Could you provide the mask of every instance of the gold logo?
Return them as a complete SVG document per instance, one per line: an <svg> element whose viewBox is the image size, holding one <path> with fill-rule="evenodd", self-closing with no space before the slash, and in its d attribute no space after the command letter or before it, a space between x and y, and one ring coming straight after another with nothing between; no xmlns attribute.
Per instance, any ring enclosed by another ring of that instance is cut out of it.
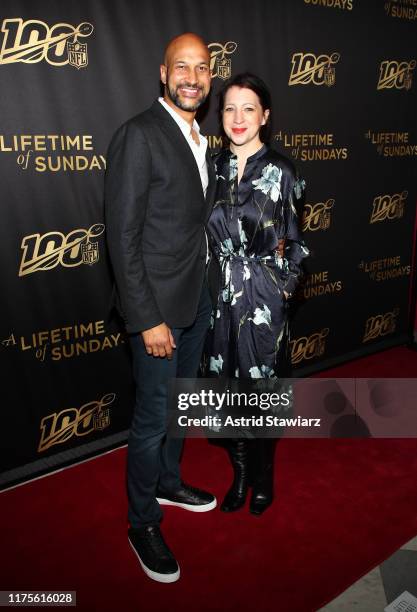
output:
<svg viewBox="0 0 417 612"><path fill-rule="evenodd" d="M303 279L297 289L297 296L302 300L311 299L309 298L325 295L329 295L343 290L342 280L333 280L329 277L329 273L326 269L321 271L310 274Z"/></svg>
<svg viewBox="0 0 417 612"><path fill-rule="evenodd" d="M16 344L16 340L14 334L12 333L9 337L2 340L1 342L2 346L6 347L15 346Z"/></svg>
<svg viewBox="0 0 417 612"><path fill-rule="evenodd" d="M101 400L89 402L85 404L78 409L74 408L65 409L58 413L54 413L43 418L40 425L41 435L38 452L42 452L55 445L64 443L74 436L78 437L87 435L95 431L101 431L110 425L110 406L113 402L116 396L113 392L103 396Z"/></svg>
<svg viewBox="0 0 417 612"><path fill-rule="evenodd" d="M396 319L399 313L399 309L398 307L391 311L387 312L387 313L369 317L366 322L363 343L381 336L383 336L395 332L397 320Z"/></svg>
<svg viewBox="0 0 417 612"><path fill-rule="evenodd" d="M365 134L365 138L369 140L372 144L376 146L376 150L381 156L388 157L394 157L413 156L417 155L417 145L410 144L410 136L409 132L372 132L369 129Z"/></svg>
<svg viewBox="0 0 417 612"><path fill-rule="evenodd" d="M329 87L335 85L335 70L334 65L340 60L340 53L334 53L330 55L321 55L317 56L311 53L295 53L292 57L292 68L288 84L289 86L314 84L315 85L325 85Z"/></svg>
<svg viewBox="0 0 417 612"><path fill-rule="evenodd" d="M82 259L83 263L88 265L92 265L98 262L99 258L98 243L96 242L88 242L85 244L81 245Z"/></svg>
<svg viewBox="0 0 417 612"><path fill-rule="evenodd" d="M370 220L370 224L386 220L387 219L397 219L402 217L404 213L404 209L405 201L408 195L408 191L403 191L402 193L382 195L375 198L373 202L373 207Z"/></svg>
<svg viewBox="0 0 417 612"><path fill-rule="evenodd" d="M106 227L102 224L94 224L88 229L76 229L65 235L58 231L49 232L43 235L35 234L24 237L21 244L23 253L18 276L24 276L35 272L49 270L59 265L66 267L75 267L85 263L91 265L99 260L97 243L92 243L93 246L89 246L92 238L96 238L103 234Z"/></svg>
<svg viewBox="0 0 417 612"><path fill-rule="evenodd" d="M95 149L92 135L84 134L14 134L6 137L0 134L0 153L17 154L16 161L23 171L34 166L35 172L65 172L69 171L86 172L106 169L106 160L104 156L94 154Z"/></svg>
<svg viewBox="0 0 417 612"><path fill-rule="evenodd" d="M222 136L212 135L207 135L206 133L206 137L208 141L208 145L210 149L218 149L223 148L224 145Z"/></svg>
<svg viewBox="0 0 417 612"><path fill-rule="evenodd" d="M412 72L416 65L416 61L412 60L408 62L400 62L387 60L382 62L381 61L379 79L377 86L377 90L397 88L395 89L404 89L409 90L412 85Z"/></svg>
<svg viewBox="0 0 417 612"><path fill-rule="evenodd" d="M72 65L78 69L87 66L88 62L87 49L87 44L78 42L78 38L90 37L94 29L93 25L87 22L82 22L76 27L66 23L59 23L49 27L45 22L37 20L30 20L24 21L20 18L5 19L2 24L1 31L4 35L0 55L0 64L7 64L19 62L28 63L37 63L44 60L51 65L56 66Z"/></svg>
<svg viewBox="0 0 417 612"><path fill-rule="evenodd" d="M411 271L411 264L403 265L401 261L401 255L390 256L371 261L361 261L358 265L359 269L369 275L370 279L378 282L382 281L386 281L391 279L409 275Z"/></svg>
<svg viewBox="0 0 417 612"><path fill-rule="evenodd" d="M67 42L68 59L68 63L78 69L84 67L88 65L87 47L86 43L82 44L78 42L73 43Z"/></svg>
<svg viewBox="0 0 417 612"><path fill-rule="evenodd" d="M319 356L323 354L325 350L325 339L329 333L329 328L323 328L323 329L310 335L309 337L304 336L294 340L290 341L291 351L291 360L293 364L298 363L304 359L311 359Z"/></svg>
<svg viewBox="0 0 417 612"><path fill-rule="evenodd" d="M4 347L16 347L23 351L27 351L43 363L48 359L55 361L72 358L99 352L118 347L125 342L124 338L121 333L107 333L104 320L84 322L58 328L44 329L21 335L17 340L13 331L8 338L4 338L0 344Z"/></svg>
<svg viewBox="0 0 417 612"><path fill-rule="evenodd" d="M344 10L344 9L349 10L353 10L353 0L304 0L305 4L310 4L313 6L325 7Z"/></svg>
<svg viewBox="0 0 417 612"><path fill-rule="evenodd" d="M218 77L225 80L231 77L231 60L228 56L235 52L237 48L237 42L229 41L223 45L220 43L212 43L208 45L210 52L210 69L212 78Z"/></svg>
<svg viewBox="0 0 417 612"><path fill-rule="evenodd" d="M321 202L314 204L305 204L302 220L302 231L312 231L325 230L330 227L331 219L331 214L330 212L333 207L335 200L333 199L329 199L325 202Z"/></svg>
<svg viewBox="0 0 417 612"><path fill-rule="evenodd" d="M282 142L285 148L290 148L291 156L295 159L303 161L314 161L343 160L348 158L348 148L336 146L334 133L286 133L282 131L274 135L274 139Z"/></svg>
<svg viewBox="0 0 417 612"><path fill-rule="evenodd" d="M386 1L384 6L387 15L393 17L405 19L412 21L417 19L417 10L416 5L414 0L393 0L391 1ZM413 6L403 6L405 5L415 5Z"/></svg>

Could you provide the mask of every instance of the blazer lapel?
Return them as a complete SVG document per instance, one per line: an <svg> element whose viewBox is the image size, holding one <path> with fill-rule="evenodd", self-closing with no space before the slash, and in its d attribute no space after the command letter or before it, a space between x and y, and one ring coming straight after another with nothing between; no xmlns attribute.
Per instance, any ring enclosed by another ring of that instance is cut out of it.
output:
<svg viewBox="0 0 417 612"><path fill-rule="evenodd" d="M152 112L157 116L159 125L178 152L178 156L186 165L188 172L188 176L192 183L192 187L198 191L202 199L204 199L200 176L196 161L190 147L185 138L178 125L170 115L163 107L159 101L155 101L151 108Z"/></svg>

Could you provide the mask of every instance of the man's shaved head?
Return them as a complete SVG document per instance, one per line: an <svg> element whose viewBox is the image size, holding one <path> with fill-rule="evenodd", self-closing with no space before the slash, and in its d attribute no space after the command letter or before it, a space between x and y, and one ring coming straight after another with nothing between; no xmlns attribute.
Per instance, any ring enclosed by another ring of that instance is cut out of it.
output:
<svg viewBox="0 0 417 612"><path fill-rule="evenodd" d="M191 46L199 46L203 49L207 56L208 61L210 55L206 44L204 40L199 36L191 32L187 32L177 36L172 39L167 45L164 52L164 63L167 67L171 62L176 53Z"/></svg>
<svg viewBox="0 0 417 612"><path fill-rule="evenodd" d="M210 55L207 45L201 37L193 33L188 32L175 37L167 45L164 55L164 63L160 67L161 80L165 87L164 92L164 98L166 102L177 110L183 111L188 119L192 120L191 112L195 114L197 109L206 99L210 89Z"/></svg>

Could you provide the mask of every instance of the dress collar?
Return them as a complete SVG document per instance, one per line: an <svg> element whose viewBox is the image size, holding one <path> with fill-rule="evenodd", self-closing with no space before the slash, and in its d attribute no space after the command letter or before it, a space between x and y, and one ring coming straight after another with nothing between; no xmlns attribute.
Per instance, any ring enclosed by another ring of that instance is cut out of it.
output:
<svg viewBox="0 0 417 612"><path fill-rule="evenodd" d="M267 152L268 148L268 147L264 142L260 149L257 151L252 155L247 158L246 163L255 161L261 157ZM226 150L230 158L237 158L237 156L231 152L230 148Z"/></svg>

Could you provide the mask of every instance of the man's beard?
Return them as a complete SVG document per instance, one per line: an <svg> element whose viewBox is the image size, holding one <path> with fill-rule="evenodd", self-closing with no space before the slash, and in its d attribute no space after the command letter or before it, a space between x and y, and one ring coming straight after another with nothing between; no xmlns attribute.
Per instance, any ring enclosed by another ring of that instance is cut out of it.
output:
<svg viewBox="0 0 417 612"><path fill-rule="evenodd" d="M170 87L167 82L166 91L168 96L177 107L184 111L193 112L197 110L203 103L207 99L207 94L204 94L204 91L202 87L198 85L193 85L189 83L183 83L179 85L174 89ZM193 103L191 105L187 105L181 101L178 91L181 87L185 87L194 88L198 89L202 94L201 98L197 100Z"/></svg>

